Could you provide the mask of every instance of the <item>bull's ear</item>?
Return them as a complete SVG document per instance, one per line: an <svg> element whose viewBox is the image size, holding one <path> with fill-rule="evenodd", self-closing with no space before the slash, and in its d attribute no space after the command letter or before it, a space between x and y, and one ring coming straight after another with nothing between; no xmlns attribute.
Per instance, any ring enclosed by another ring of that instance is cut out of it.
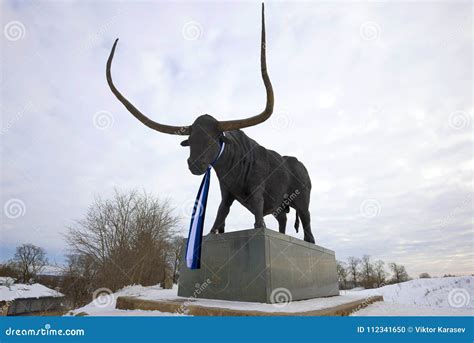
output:
<svg viewBox="0 0 474 343"><path fill-rule="evenodd" d="M223 136L219 136L221 137L219 138L221 142L224 142L226 144L230 144L231 142L229 138L225 136L221 135Z"/></svg>
<svg viewBox="0 0 474 343"><path fill-rule="evenodd" d="M184 147L189 146L189 140L187 139L185 140L180 143L182 147L183 146Z"/></svg>

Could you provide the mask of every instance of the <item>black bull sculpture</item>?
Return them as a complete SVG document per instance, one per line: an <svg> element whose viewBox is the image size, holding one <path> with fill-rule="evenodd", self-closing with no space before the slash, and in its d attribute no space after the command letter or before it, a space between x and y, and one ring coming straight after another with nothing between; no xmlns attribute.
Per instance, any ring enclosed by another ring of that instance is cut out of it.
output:
<svg viewBox="0 0 474 343"><path fill-rule="evenodd" d="M207 114L199 116L191 126L173 126L157 123L143 114L120 93L113 83L111 75L111 66L118 40L114 44L107 62L107 81L113 93L118 99L137 119L150 128L163 133L190 136L181 145L190 147L190 156L188 160L189 169L195 175L202 175L219 153L221 141L226 143L224 151L213 166L219 180L222 198L211 233L223 233L227 216L234 200L238 201L255 216L255 228L265 227L263 216L273 214L279 223L279 231L285 234L288 211L290 207L296 210L295 228L298 232L299 216L303 225L305 241L315 243L311 230L309 206L310 199L311 181L305 166L294 157L281 155L274 151L266 149L250 138L240 129L256 125L268 119L273 112L274 98L272 86L267 72L266 59L264 7L262 3L261 62L261 72L266 91L266 107L262 113L245 119L225 121L219 121Z"/></svg>

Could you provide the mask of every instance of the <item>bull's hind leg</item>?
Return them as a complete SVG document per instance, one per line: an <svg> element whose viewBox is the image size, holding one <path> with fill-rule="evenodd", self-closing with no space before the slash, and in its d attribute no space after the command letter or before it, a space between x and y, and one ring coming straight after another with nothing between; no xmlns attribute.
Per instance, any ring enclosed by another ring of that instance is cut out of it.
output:
<svg viewBox="0 0 474 343"><path fill-rule="evenodd" d="M303 226L304 236L304 240L311 243L315 244L315 240L311 231L310 218L310 213L308 209L307 208L305 209L299 209L297 210Z"/></svg>
<svg viewBox="0 0 474 343"><path fill-rule="evenodd" d="M281 211L278 215L274 215L278 222L279 226L279 232L285 234L286 230L287 219L287 215L285 211Z"/></svg>
<svg viewBox="0 0 474 343"><path fill-rule="evenodd" d="M300 180L307 180L305 185L300 183L296 188L297 192L295 191L296 196L290 205L292 207L295 209L301 221L303 228L304 236L304 240L314 244L315 240L311 231L311 224L309 208L310 200L311 185L307 173L305 168L303 173L305 174L301 173ZM300 166L303 168L305 167L302 165Z"/></svg>

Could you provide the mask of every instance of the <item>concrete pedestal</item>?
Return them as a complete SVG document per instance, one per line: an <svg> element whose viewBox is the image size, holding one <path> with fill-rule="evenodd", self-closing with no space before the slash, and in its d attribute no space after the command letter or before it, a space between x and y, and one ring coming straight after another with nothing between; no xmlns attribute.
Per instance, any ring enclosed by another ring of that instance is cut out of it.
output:
<svg viewBox="0 0 474 343"><path fill-rule="evenodd" d="M184 260L180 268L178 296L186 297L269 303L275 303L339 295L336 267L335 252L268 229L252 229L216 235L208 235L203 238L201 269L197 270L188 269Z"/></svg>

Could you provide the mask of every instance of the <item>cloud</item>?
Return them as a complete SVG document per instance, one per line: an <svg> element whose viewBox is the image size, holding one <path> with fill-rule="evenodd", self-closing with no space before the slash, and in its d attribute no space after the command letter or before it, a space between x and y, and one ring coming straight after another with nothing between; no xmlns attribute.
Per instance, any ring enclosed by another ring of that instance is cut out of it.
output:
<svg viewBox="0 0 474 343"><path fill-rule="evenodd" d="M276 96L275 115L267 122L244 131L267 148L298 157L309 170L313 184L311 210L317 243L335 250L338 258L369 253L375 258L404 263L413 275L426 270L431 274L472 273L472 39L470 3L343 3L276 3L267 5L268 66ZM24 201L26 214L16 219L2 217L1 259L11 257L13 246L28 241L45 247L51 255L61 259L66 250L61 235L72 221L82 216L95 195L110 196L114 187L144 189L173 200L178 215L185 214L201 180L187 171L187 149L180 147L178 138L156 133L137 122L112 95L105 82L105 62L114 39L120 37L113 68L114 81L122 92L153 119L176 125L190 124L198 114L209 113L222 120L256 114L264 107L264 90L259 73L259 6L251 3L199 3L104 2L100 3L60 2L19 3L3 1L1 22L3 29L11 22L21 22L19 39L2 36L2 146L2 205L12 198ZM229 231L250 228L255 220L240 204L233 205L227 224ZM218 182L213 174L205 231L209 230L219 202ZM361 215L361 204L370 200L381 206L373 217ZM276 220L266 217L267 225L276 230ZM182 234L187 232L187 218L183 215ZM104 128L96 119L106 113ZM302 233L297 234L289 226L287 232L302 239Z"/></svg>

